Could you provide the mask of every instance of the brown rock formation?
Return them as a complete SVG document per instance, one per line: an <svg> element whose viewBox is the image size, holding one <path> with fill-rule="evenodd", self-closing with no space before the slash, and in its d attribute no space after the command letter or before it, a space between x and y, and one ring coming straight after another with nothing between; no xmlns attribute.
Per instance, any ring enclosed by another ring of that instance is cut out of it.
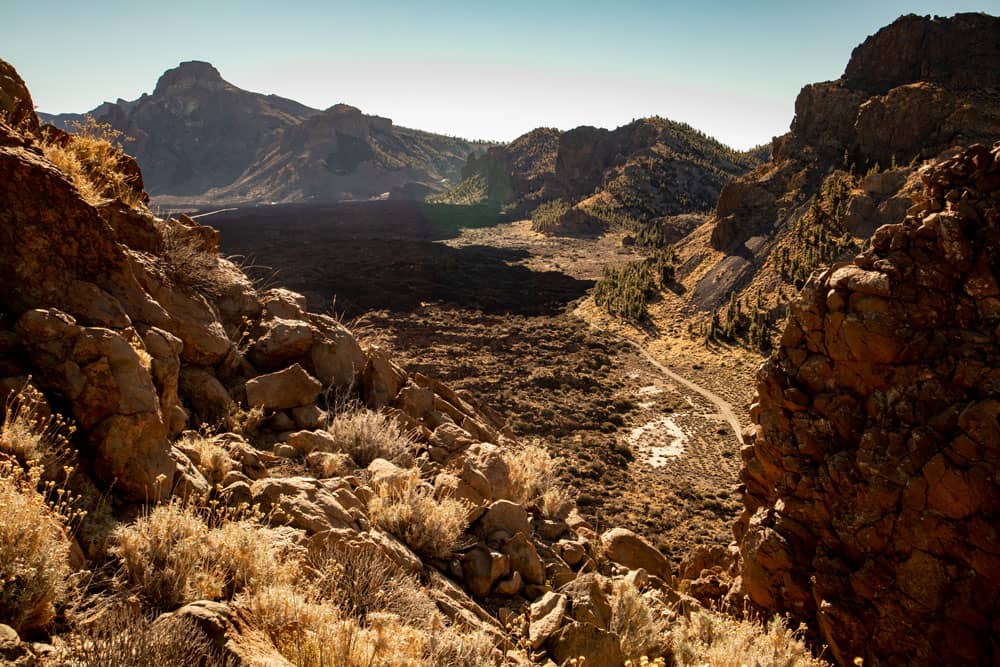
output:
<svg viewBox="0 0 1000 667"><path fill-rule="evenodd" d="M870 248L851 263L831 268L810 280L793 306L779 349L758 373L759 402L751 408L757 439L743 450L746 511L737 529L741 544L743 589L757 605L811 620L841 665L860 655L867 664L995 664L1000 656L1000 555L997 528L1000 517L1000 400L1000 143L991 150L978 144L920 173L924 192L903 222L882 227L873 234Z"/></svg>

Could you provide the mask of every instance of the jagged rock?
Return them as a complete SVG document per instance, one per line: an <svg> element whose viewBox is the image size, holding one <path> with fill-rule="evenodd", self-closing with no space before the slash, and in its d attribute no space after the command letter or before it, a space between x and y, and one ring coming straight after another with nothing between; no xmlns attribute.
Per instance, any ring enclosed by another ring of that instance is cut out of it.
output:
<svg viewBox="0 0 1000 667"><path fill-rule="evenodd" d="M262 407L272 409L287 409L306 405L313 402L322 390L322 384L306 372L297 362L286 369L254 378L246 383L247 401L251 407Z"/></svg>
<svg viewBox="0 0 1000 667"><path fill-rule="evenodd" d="M72 317L55 310L31 310L19 319L16 328L32 362L39 370L41 386L59 391L70 401L73 416L86 434L92 456L94 472L105 484L113 484L136 501L163 497L171 491L175 466L171 458L157 393L148 369L133 344L142 345L131 331L132 344L119 334L109 329L77 326Z"/></svg>
<svg viewBox="0 0 1000 667"><path fill-rule="evenodd" d="M36 657L30 649L29 645L22 641L16 631L9 626L0 623L0 664L16 667L32 667L37 664ZM0 61L0 65L6 64ZM2 104L2 98L0 98L0 104Z"/></svg>
<svg viewBox="0 0 1000 667"><path fill-rule="evenodd" d="M369 465L367 469L369 476L369 482L373 488L385 487L394 493L400 493L404 491L408 483L407 471L399 467L387 460L380 458L376 458Z"/></svg>
<svg viewBox="0 0 1000 667"><path fill-rule="evenodd" d="M38 118L35 113L33 102L27 87L12 65L0 59L0 109L3 113L4 121L14 129L31 134L37 134L40 128Z"/></svg>
<svg viewBox="0 0 1000 667"><path fill-rule="evenodd" d="M318 406L314 404L298 407L292 409L292 414L294 422L299 428L307 430L313 430L320 429L326 426L328 418L328 414Z"/></svg>
<svg viewBox="0 0 1000 667"><path fill-rule="evenodd" d="M478 442L472 435L462 428L452 423L444 423L435 428L430 438L430 444L444 449L450 453L454 453L462 450L477 442Z"/></svg>
<svg viewBox="0 0 1000 667"><path fill-rule="evenodd" d="M219 602L202 600L188 604L174 612L162 615L154 621L153 629L183 620L194 623L209 641L218 658L225 660L225 664L237 667L291 667L292 663L288 662L278 651L263 632L256 628L253 618L244 610Z"/></svg>
<svg viewBox="0 0 1000 667"><path fill-rule="evenodd" d="M391 535L378 529L366 532L345 528L336 528L315 534L310 538L308 546L310 553L326 551L333 553L366 550L380 554L399 567L401 571L413 574L420 574L424 569L423 563L411 550Z"/></svg>
<svg viewBox="0 0 1000 667"><path fill-rule="evenodd" d="M508 537L512 537L520 533L526 536L530 535L530 526L525 508L509 500L498 500L491 504L489 508L480 520L477 529L483 537L489 539L498 534Z"/></svg>
<svg viewBox="0 0 1000 667"><path fill-rule="evenodd" d="M478 443L469 447L465 452L468 469L473 469L488 482L490 496L494 499L510 499L512 492L509 467L499 447L489 443ZM470 479L464 472L462 478Z"/></svg>
<svg viewBox="0 0 1000 667"><path fill-rule="evenodd" d="M552 635L546 644L546 648L551 658L559 665L566 664L569 660L585 656L587 667L621 667L625 662L625 657L622 652L619 637L603 629L597 628L588 623L571 622Z"/></svg>
<svg viewBox="0 0 1000 667"><path fill-rule="evenodd" d="M742 558L740 590L765 609L791 613L813 624L837 661L848 665L856 655L873 664L972 664L997 653L986 637L996 630L996 610L987 603L1000 593L994 522L1000 508L1000 489L994 472L1000 464L1000 405L997 396L1000 305L996 268L1000 250L1000 147L974 146L921 172L924 191L904 221L877 229L868 250L848 265L813 276L792 306L780 347L758 371L753 443L742 450L746 510L736 529Z"/></svg>
<svg viewBox="0 0 1000 667"><path fill-rule="evenodd" d="M510 565L513 570L520 573L525 583L539 585L544 583L545 577L544 565L535 547L523 532L519 532L511 538L504 541L500 551L510 558Z"/></svg>
<svg viewBox="0 0 1000 667"><path fill-rule="evenodd" d="M600 539L607 557L611 560L632 569L643 568L653 575L659 577L668 583L672 581L672 570L668 559L644 538L624 528L614 528L602 534Z"/></svg>
<svg viewBox="0 0 1000 667"><path fill-rule="evenodd" d="M179 355L183 346L182 342L178 338L167 332L151 326L142 336L144 350L151 356L150 369L151 376L157 391L161 411L165 417L172 414L179 403L178 391L179 387L179 376L181 365Z"/></svg>
<svg viewBox="0 0 1000 667"><path fill-rule="evenodd" d="M463 555L461 563L462 574L466 585L472 594L478 597L486 597L492 589L494 584L510 572L510 562L509 557L493 551L482 545L476 545Z"/></svg>
<svg viewBox="0 0 1000 667"><path fill-rule="evenodd" d="M415 419L421 419L434 409L434 395L433 391L427 388L411 384L400 390L393 405Z"/></svg>
<svg viewBox="0 0 1000 667"><path fill-rule="evenodd" d="M249 357L256 367L266 371L283 367L289 362L305 355L313 345L315 330L306 322L275 317L260 324L262 331L250 349Z"/></svg>
<svg viewBox="0 0 1000 667"><path fill-rule="evenodd" d="M438 607L439 611L453 623L480 630L490 636L498 644L504 636L499 621L491 615L471 598L461 589L433 568L429 568L426 573L428 586L427 591Z"/></svg>
<svg viewBox="0 0 1000 667"><path fill-rule="evenodd" d="M339 502L333 492L341 485L335 480L320 480L302 477L268 478L256 481L250 486L254 501L259 504L271 523L277 525L287 525L304 530L311 534L338 528L349 528L355 530L359 528L355 520Z"/></svg>
<svg viewBox="0 0 1000 667"><path fill-rule="evenodd" d="M510 597L517 595L520 591L523 583L522 578L519 572L515 570L511 572L510 576L496 583L494 590L495 594Z"/></svg>
<svg viewBox="0 0 1000 667"><path fill-rule="evenodd" d="M336 439L329 433L325 431L298 431L290 434L286 443L295 449L301 456L305 456L315 451L328 452L333 452L339 449Z"/></svg>
<svg viewBox="0 0 1000 667"><path fill-rule="evenodd" d="M179 380L180 393L186 403L199 423L216 424L227 418L235 408L235 404L231 396L219 380L208 370L192 366L181 368Z"/></svg>
<svg viewBox="0 0 1000 667"><path fill-rule="evenodd" d="M607 629L610 624L612 616L612 610L610 602L611 586L610 580L594 572L580 574L573 580L559 588L559 592L567 596L570 601L570 615L579 622L588 624L596 628Z"/></svg>
<svg viewBox="0 0 1000 667"><path fill-rule="evenodd" d="M568 599L565 595L549 591L538 600L531 604L529 614L529 639L532 649L537 650L547 641L549 637L561 627L568 607Z"/></svg>
<svg viewBox="0 0 1000 667"><path fill-rule="evenodd" d="M376 409L391 403L405 383L406 379L406 373L390 360L386 352L380 348L375 347L369 350L367 363L364 368L362 379L363 394L369 407Z"/></svg>
<svg viewBox="0 0 1000 667"><path fill-rule="evenodd" d="M586 545L576 540L564 540L557 541L555 547L560 556L570 567L575 566L582 562L587 555Z"/></svg>
<svg viewBox="0 0 1000 667"><path fill-rule="evenodd" d="M316 376L324 385L345 388L353 388L366 367L367 359L356 339L347 329L328 316L311 314L308 319L318 332L315 342L309 352L309 361Z"/></svg>
<svg viewBox="0 0 1000 667"><path fill-rule="evenodd" d="M273 317L294 320L302 320L306 317L307 302L304 296L295 292L281 288L274 288L266 291L260 297L260 303L264 312Z"/></svg>
<svg viewBox="0 0 1000 667"><path fill-rule="evenodd" d="M480 517L486 510L489 500L462 478L449 473L440 473L434 478L435 498L452 498L464 501L468 504L469 510L468 518L471 523Z"/></svg>

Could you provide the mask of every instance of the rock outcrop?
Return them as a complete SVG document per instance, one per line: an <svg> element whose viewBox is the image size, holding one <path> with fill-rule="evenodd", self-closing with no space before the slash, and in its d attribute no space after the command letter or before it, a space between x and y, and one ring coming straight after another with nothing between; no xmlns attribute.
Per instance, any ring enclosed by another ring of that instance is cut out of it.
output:
<svg viewBox="0 0 1000 667"><path fill-rule="evenodd" d="M837 265L811 278L794 304L779 348L758 373L758 402L750 409L757 436L743 451L746 510L737 531L742 555L742 589L759 606L809 620L841 665L863 656L866 664L992 664L998 660L1000 573L997 526L1000 519L1000 355L1000 143L991 150L979 144L920 172L923 191L903 221L877 229L868 249L849 264Z"/></svg>

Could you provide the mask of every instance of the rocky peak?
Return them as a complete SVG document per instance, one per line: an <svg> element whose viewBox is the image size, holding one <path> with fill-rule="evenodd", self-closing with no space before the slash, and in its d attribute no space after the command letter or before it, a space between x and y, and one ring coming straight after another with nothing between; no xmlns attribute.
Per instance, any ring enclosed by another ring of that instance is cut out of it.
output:
<svg viewBox="0 0 1000 667"><path fill-rule="evenodd" d="M184 61L174 68L167 70L158 80L153 94L160 96L196 87L209 90L220 90L230 85L221 76L220 72L210 63L202 61Z"/></svg>
<svg viewBox="0 0 1000 667"><path fill-rule="evenodd" d="M980 13L962 13L949 18L909 15L901 17L866 40L854 50L843 77L844 82L850 87L874 95L881 95L898 86L922 81L941 84L953 88L982 88L1000 84L1000 18Z"/></svg>

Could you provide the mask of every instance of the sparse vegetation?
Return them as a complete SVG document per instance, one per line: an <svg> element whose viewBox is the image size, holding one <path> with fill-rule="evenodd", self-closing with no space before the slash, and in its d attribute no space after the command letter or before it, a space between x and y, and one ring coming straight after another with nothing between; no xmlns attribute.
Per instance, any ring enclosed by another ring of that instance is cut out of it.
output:
<svg viewBox="0 0 1000 667"><path fill-rule="evenodd" d="M673 281L676 269L675 265L676 257L671 247L656 251L652 257L617 267L607 267L601 280L596 284L593 292L596 305L612 315L635 322L645 316L647 300L660 288L665 288Z"/></svg>
<svg viewBox="0 0 1000 667"><path fill-rule="evenodd" d="M747 665L785 667L826 667L828 663L813 656L801 637L801 631L790 630L781 616L775 616L765 627L751 620L740 620L722 613L703 609L695 611L672 626L670 637L674 658L679 667L699 667L706 664L716 667L742 667Z"/></svg>
<svg viewBox="0 0 1000 667"><path fill-rule="evenodd" d="M68 177L77 188L84 200L94 205L104 199L118 199L133 208L144 205L139 173L125 168L125 159L121 146L124 139L123 134L106 123L98 123L88 115L84 122L75 124L75 133L67 135L58 132L43 138L41 145L44 155Z"/></svg>
<svg viewBox="0 0 1000 667"><path fill-rule="evenodd" d="M641 661L642 657L658 656L663 652L664 634L667 628L666 622L661 618L635 586L625 581L620 581L615 583L611 599L612 613L610 630L619 636L623 654L629 659Z"/></svg>
<svg viewBox="0 0 1000 667"><path fill-rule="evenodd" d="M367 467L375 458L382 458L403 466L412 465L414 444L411 437L403 431L398 422L380 413L365 409L357 409L333 416L326 429L334 438L341 451L347 454L359 467Z"/></svg>
<svg viewBox="0 0 1000 667"><path fill-rule="evenodd" d="M550 233L559 228L561 224L562 218L571 208L570 204L560 198L540 204L531 214L531 227L533 231L541 233Z"/></svg>
<svg viewBox="0 0 1000 667"><path fill-rule="evenodd" d="M522 505L536 505L546 518L565 518L574 504L568 490L561 484L559 467L565 463L561 459L552 457L546 449L539 444L529 444L516 451L510 450L503 454L509 470L512 489L512 499Z"/></svg>
<svg viewBox="0 0 1000 667"><path fill-rule="evenodd" d="M448 498L436 499L431 488L423 483L416 468L405 471L390 483L378 484L368 507L372 522L400 539L416 552L426 557L444 559L450 557L459 546L467 523L467 505L463 502Z"/></svg>

